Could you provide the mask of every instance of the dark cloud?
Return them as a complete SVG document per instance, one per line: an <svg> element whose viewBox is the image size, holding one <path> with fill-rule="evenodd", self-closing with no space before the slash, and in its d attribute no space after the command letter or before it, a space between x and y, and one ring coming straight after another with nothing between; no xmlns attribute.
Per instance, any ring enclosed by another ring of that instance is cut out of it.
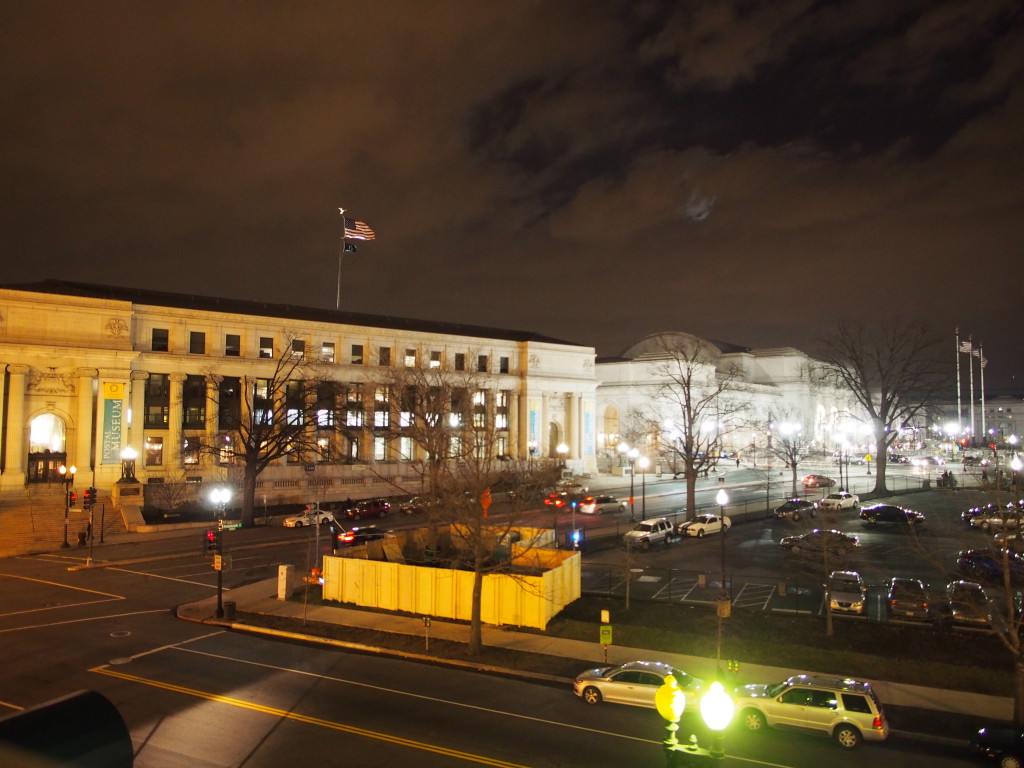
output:
<svg viewBox="0 0 1024 768"><path fill-rule="evenodd" d="M1016 337L1022 234L1024 18L1012 0L777 2L505 2L382 0L376 3L7 3L0 11L0 92L8 115L0 125L4 282L59 277L329 307L335 304L341 205L376 229L379 238L343 260L343 302L349 309L536 330L616 353L640 336L672 328L750 346L814 347L832 319L918 313L951 339L955 326L985 343L992 382L1024 376L1024 353Z"/></svg>

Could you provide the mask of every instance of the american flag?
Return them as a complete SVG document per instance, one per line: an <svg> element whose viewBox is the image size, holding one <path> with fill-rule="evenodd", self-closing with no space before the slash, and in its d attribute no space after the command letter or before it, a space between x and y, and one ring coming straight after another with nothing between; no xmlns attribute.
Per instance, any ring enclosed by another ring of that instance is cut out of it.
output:
<svg viewBox="0 0 1024 768"><path fill-rule="evenodd" d="M348 238L360 240L375 240L375 232L364 222L345 217L344 220L344 238Z"/></svg>
<svg viewBox="0 0 1024 768"><path fill-rule="evenodd" d="M971 354L973 350L972 344L970 340L965 340L960 342L960 346L959 351L964 354Z"/></svg>

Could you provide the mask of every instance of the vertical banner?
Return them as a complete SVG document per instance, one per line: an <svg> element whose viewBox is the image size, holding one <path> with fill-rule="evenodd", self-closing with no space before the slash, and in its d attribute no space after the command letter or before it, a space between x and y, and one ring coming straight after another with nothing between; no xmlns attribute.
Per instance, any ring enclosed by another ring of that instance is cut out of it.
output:
<svg viewBox="0 0 1024 768"><path fill-rule="evenodd" d="M592 403L588 402L584 404L583 427L583 456L593 456L595 453L595 421Z"/></svg>
<svg viewBox="0 0 1024 768"><path fill-rule="evenodd" d="M529 403L529 416L528 441L539 444L539 415L536 401L532 400Z"/></svg>
<svg viewBox="0 0 1024 768"><path fill-rule="evenodd" d="M104 382L103 387L102 442L101 449L101 464L119 464L122 435L124 385L119 382Z"/></svg>

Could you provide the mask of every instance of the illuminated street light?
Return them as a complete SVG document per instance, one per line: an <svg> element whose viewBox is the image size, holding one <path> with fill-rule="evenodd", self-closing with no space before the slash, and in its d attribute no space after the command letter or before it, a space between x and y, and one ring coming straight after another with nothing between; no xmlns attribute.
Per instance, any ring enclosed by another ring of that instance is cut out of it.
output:
<svg viewBox="0 0 1024 768"><path fill-rule="evenodd" d="M635 509L634 488L635 464L640 452L637 448L632 448L627 451L627 456L629 460L630 468L630 495L629 499L630 503L631 522L635 522Z"/></svg>
<svg viewBox="0 0 1024 768"><path fill-rule="evenodd" d="M650 461L645 455L638 458L637 463L639 466L642 473L642 519L646 519L646 471L650 465Z"/></svg>
<svg viewBox="0 0 1024 768"><path fill-rule="evenodd" d="M74 478L77 470L74 465L69 466L61 465L58 469L64 484L64 498L65 502L64 515L63 541L60 548L69 548L68 536L69 516L69 510L71 502L71 493L70 489L74 482Z"/></svg>
<svg viewBox="0 0 1024 768"><path fill-rule="evenodd" d="M710 749L698 747L696 735L692 735L682 744L678 741L677 734L680 719L685 709L686 702L684 694L673 675L666 675L664 683L655 694L656 709L666 722L668 735L663 743L669 767L675 765L680 755L687 755L682 761L688 764L696 757L711 758L717 761L724 757L723 732L731 722L734 714L734 703L719 681L712 682L708 690L701 698L699 706L702 719L713 734Z"/></svg>
<svg viewBox="0 0 1024 768"><path fill-rule="evenodd" d="M209 497L215 508L215 514L218 520L218 530L216 534L217 582L217 595L216 618L224 618L224 612L222 596L223 590L223 525L226 506L230 500L232 494L230 488L226 487L216 487L211 490Z"/></svg>
<svg viewBox="0 0 1024 768"><path fill-rule="evenodd" d="M557 444L556 451L561 461L561 467L564 469L566 466L566 457L570 450L568 445L565 442Z"/></svg>

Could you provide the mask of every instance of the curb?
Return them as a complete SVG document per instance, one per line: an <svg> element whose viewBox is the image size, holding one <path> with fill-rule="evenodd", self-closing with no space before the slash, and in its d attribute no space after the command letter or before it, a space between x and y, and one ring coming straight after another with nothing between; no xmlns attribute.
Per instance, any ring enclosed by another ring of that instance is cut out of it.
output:
<svg viewBox="0 0 1024 768"><path fill-rule="evenodd" d="M549 684L571 687L573 680L569 678L522 670L517 670L452 659L447 659L429 655L378 647L306 634L268 628L216 619L191 618L183 615L176 609L175 616L183 620L205 625L219 626L230 630L303 642L324 646L342 648L355 651L457 668L509 677L523 678Z"/></svg>

